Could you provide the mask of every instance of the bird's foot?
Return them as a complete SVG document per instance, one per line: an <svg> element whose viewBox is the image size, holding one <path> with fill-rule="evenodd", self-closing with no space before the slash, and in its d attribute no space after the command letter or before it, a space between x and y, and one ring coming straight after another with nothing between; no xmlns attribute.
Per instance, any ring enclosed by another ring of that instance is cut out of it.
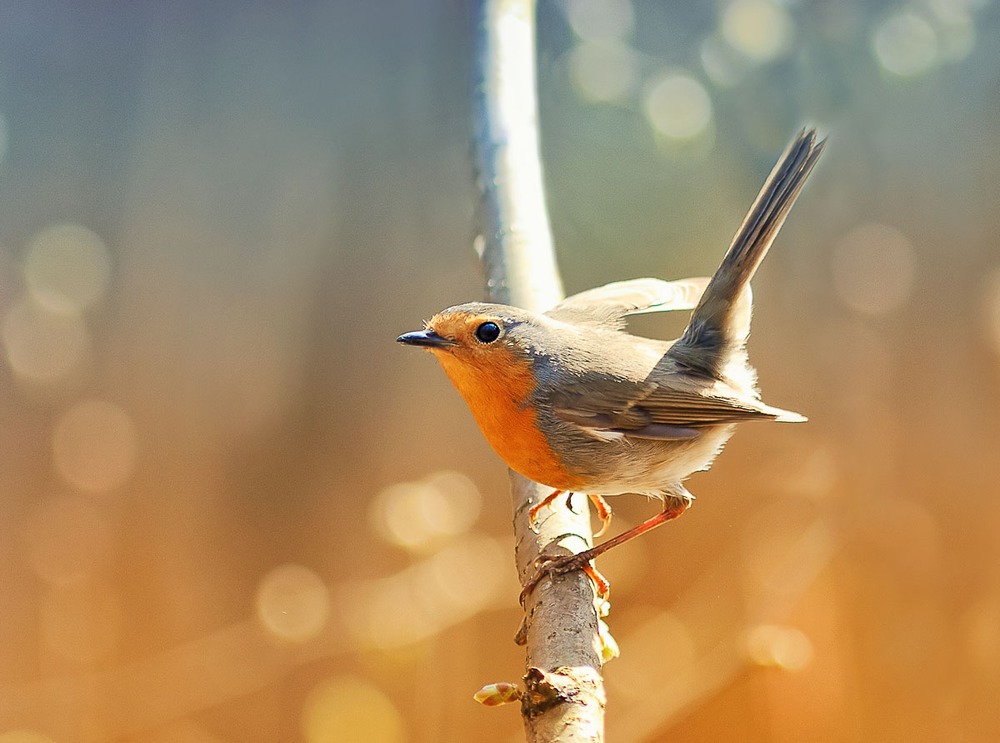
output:
<svg viewBox="0 0 1000 743"><path fill-rule="evenodd" d="M596 568L591 562L591 550L575 554L555 556L542 554L534 562L536 572L525 584L520 596L520 601L522 605L528 595L532 593L543 578L547 576L553 577L576 571L583 571L593 583L596 597L602 601L607 601L610 595L610 583Z"/></svg>

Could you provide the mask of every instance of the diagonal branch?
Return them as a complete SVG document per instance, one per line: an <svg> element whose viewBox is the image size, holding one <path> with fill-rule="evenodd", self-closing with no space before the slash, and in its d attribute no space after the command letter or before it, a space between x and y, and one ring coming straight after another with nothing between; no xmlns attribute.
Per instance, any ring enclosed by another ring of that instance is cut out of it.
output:
<svg viewBox="0 0 1000 743"><path fill-rule="evenodd" d="M479 0L476 5L476 28L473 143L480 196L481 251L489 299L537 311L551 307L563 297L545 205L539 146L535 65L535 4L533 0ZM525 601L525 624L518 636L527 646L527 692L521 701L528 743L603 740L604 694L593 587L582 573L577 572L542 582ZM565 507L552 510L542 521L537 535L529 528L527 510L551 491L511 472L517 569L523 585L534 573L534 561L543 549L550 554L586 549L592 542L588 509L575 514Z"/></svg>

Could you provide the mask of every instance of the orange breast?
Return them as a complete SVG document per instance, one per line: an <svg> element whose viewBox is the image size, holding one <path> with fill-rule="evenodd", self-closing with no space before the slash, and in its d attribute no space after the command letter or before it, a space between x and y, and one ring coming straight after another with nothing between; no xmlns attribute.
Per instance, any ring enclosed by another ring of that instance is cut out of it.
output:
<svg viewBox="0 0 1000 743"><path fill-rule="evenodd" d="M448 353L435 354L452 382L464 398L479 426L494 450L511 468L530 479L545 485L567 491L578 489L579 482L566 471L561 459L551 448L545 436L538 430L536 412L524 404L535 385L532 371L505 349L490 349L489 370L483 369L480 364L469 363Z"/></svg>

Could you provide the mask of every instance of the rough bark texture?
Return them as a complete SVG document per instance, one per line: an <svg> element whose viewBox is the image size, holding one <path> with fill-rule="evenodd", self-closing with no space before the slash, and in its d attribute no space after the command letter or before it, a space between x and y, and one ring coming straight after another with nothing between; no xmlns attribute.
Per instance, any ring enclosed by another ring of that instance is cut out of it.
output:
<svg viewBox="0 0 1000 743"><path fill-rule="evenodd" d="M535 67L535 3L530 0L480 0L476 6L476 44L474 104L474 147L480 196L481 253L490 300L543 311L563 297L545 205L539 148ZM578 572L542 581L525 602L525 624L518 638L526 644L526 671L522 710L528 742L603 741L604 698L598 628L593 589L587 577ZM558 503L541 521L539 534L528 528L528 509L552 491L511 472L517 570L523 585L534 573L534 560L542 550L552 554L582 551L592 543L588 509L583 498L577 498L578 515Z"/></svg>

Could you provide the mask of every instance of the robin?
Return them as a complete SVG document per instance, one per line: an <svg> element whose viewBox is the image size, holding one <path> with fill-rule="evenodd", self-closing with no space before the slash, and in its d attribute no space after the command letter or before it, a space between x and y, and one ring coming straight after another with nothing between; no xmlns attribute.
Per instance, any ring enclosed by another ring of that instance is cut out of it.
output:
<svg viewBox="0 0 1000 743"><path fill-rule="evenodd" d="M475 302L451 307L435 315L422 330L401 335L398 342L432 351L463 398L493 449L514 471L555 490L528 513L533 526L540 510L564 492L590 494L606 527L610 512L601 496L635 493L659 499L664 507L656 516L577 555L540 558L539 572L525 589L530 591L542 575L587 568L596 556L682 514L694 499L683 484L690 474L708 469L734 431L736 423L761 420L801 422L803 415L767 405L761 401L746 349L752 302L749 284L825 146L809 128L795 137L765 182L714 276L670 282L649 278L618 282L573 295L542 314L504 305ZM627 315L694 309L682 337L670 342L635 337L622 330Z"/></svg>

